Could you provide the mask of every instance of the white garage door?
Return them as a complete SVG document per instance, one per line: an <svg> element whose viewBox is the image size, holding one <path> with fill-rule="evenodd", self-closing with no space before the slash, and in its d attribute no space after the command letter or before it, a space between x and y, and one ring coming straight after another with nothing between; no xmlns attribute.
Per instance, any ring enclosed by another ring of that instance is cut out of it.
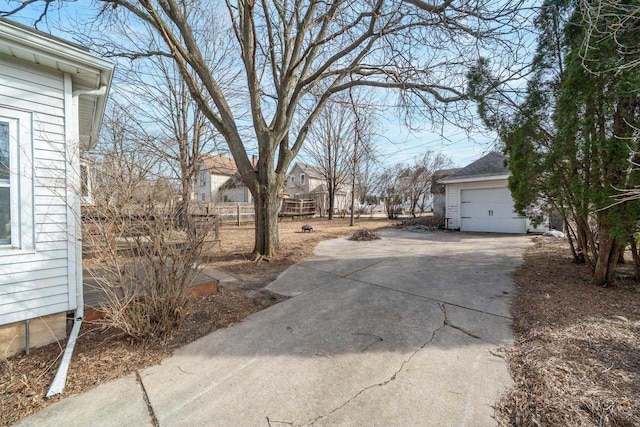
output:
<svg viewBox="0 0 640 427"><path fill-rule="evenodd" d="M515 233L526 233L526 220L515 213L513 207L513 201L510 192L508 188L491 188L487 189L477 189L461 190L461 231Z"/></svg>

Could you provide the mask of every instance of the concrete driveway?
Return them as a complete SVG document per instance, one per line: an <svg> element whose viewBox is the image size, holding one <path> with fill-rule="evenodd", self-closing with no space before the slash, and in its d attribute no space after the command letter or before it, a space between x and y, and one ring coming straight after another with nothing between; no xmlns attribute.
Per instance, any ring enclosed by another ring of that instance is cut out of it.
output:
<svg viewBox="0 0 640 427"><path fill-rule="evenodd" d="M512 342L508 302L513 290L511 276L530 240L523 236L480 235L442 232L418 233L388 230L381 232L381 241L353 242L341 239L322 242L311 258L285 271L268 289L294 297L258 313L238 325L218 331L183 348L160 365L141 371L139 377L131 376L64 400L25 420L23 425L151 425L155 422L162 426L287 426L291 425L400 426L494 426L492 403L511 382L505 361L493 351Z"/></svg>

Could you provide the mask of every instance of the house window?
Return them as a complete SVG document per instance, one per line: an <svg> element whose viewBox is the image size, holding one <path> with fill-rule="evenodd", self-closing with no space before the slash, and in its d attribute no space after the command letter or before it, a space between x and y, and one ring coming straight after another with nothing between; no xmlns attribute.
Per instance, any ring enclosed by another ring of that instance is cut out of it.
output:
<svg viewBox="0 0 640 427"><path fill-rule="evenodd" d="M11 210L10 167L11 156L10 149L10 134L8 122L0 122L0 245L11 245Z"/></svg>
<svg viewBox="0 0 640 427"><path fill-rule="evenodd" d="M0 108L0 248L18 248L29 249L33 248L33 204L32 197L33 193L32 184L33 166L31 156L32 145L31 140L32 119L30 113Z"/></svg>
<svg viewBox="0 0 640 427"><path fill-rule="evenodd" d="M302 174L300 176L300 185L303 186L305 185L305 176L306 175Z"/></svg>
<svg viewBox="0 0 640 427"><path fill-rule="evenodd" d="M292 175L290 178L290 187L294 187L295 185L295 176Z"/></svg>
<svg viewBox="0 0 640 427"><path fill-rule="evenodd" d="M205 185L206 187L206 172L201 172L200 177L200 186L204 187Z"/></svg>

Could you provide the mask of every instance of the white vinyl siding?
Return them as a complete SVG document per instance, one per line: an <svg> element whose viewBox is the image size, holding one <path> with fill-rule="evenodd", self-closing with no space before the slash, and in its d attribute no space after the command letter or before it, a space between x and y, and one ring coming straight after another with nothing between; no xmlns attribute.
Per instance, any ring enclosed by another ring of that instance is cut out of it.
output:
<svg viewBox="0 0 640 427"><path fill-rule="evenodd" d="M69 270L68 266L70 239L67 234L69 221L69 197L67 193L67 156L65 152L67 132L65 125L65 101L69 96L69 90L65 91L64 75L60 72L48 71L41 67L0 55L0 117L11 116L16 117L22 122L29 121L31 148L20 142L21 153L29 160L21 168L20 176L31 176L26 185L20 185L21 197L26 197L27 206L21 203L19 207L21 220L20 245L0 248L0 325L74 309L75 301L70 298Z"/></svg>
<svg viewBox="0 0 640 427"><path fill-rule="evenodd" d="M484 181L480 180L468 182L452 183L446 184L446 218L448 218L448 229L460 229L461 225L460 196L461 189L501 188L507 188L507 179L502 179L490 180Z"/></svg>

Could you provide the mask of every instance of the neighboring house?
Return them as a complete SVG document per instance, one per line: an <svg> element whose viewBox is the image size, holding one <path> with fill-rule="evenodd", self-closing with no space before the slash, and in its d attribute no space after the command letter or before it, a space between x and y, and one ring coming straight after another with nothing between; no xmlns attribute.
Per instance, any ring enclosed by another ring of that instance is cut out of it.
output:
<svg viewBox="0 0 640 427"><path fill-rule="evenodd" d="M244 184L241 179L240 173L236 172L233 176L229 177L219 188L218 193L222 202L239 203L249 203L253 202L253 198L248 188Z"/></svg>
<svg viewBox="0 0 640 427"><path fill-rule="evenodd" d="M245 202L252 202L252 197L248 189L242 182L237 168L233 159L221 154L219 155L205 155L200 165L194 187L194 193L198 202L234 202L238 203ZM257 164L257 158L255 155L252 160L255 167Z"/></svg>
<svg viewBox="0 0 640 427"><path fill-rule="evenodd" d="M286 178L285 183L284 194L294 199L311 199L316 201L316 205L320 215L324 215L329 206L329 196L325 176L322 168L301 163L296 162ZM339 211L348 208L350 201L350 194L351 182L345 182L342 187L337 189L334 195L334 208Z"/></svg>
<svg viewBox="0 0 640 427"><path fill-rule="evenodd" d="M74 319L82 318L83 300L81 239L79 222L81 197L88 196L87 172L81 164L81 152L95 147L114 68L114 64L89 54L87 49L4 19L0 19L0 355L6 356L31 346L36 346L62 339L66 336L67 313L75 310Z"/></svg>
<svg viewBox="0 0 640 427"><path fill-rule="evenodd" d="M432 200L432 209L434 215L443 218L445 217L446 198L445 197L445 184L440 183L439 180L440 180L454 174L460 170L460 168L453 168L449 169L444 169L435 171L432 176L431 186L430 188Z"/></svg>
<svg viewBox="0 0 640 427"><path fill-rule="evenodd" d="M525 233L531 231L544 231L540 229L533 228L529 219L519 216L514 210L514 203L508 186L509 170L505 165L505 158L501 153L491 152L453 174L437 181L445 185L446 209L446 224L449 229L458 229L463 231L511 233Z"/></svg>

